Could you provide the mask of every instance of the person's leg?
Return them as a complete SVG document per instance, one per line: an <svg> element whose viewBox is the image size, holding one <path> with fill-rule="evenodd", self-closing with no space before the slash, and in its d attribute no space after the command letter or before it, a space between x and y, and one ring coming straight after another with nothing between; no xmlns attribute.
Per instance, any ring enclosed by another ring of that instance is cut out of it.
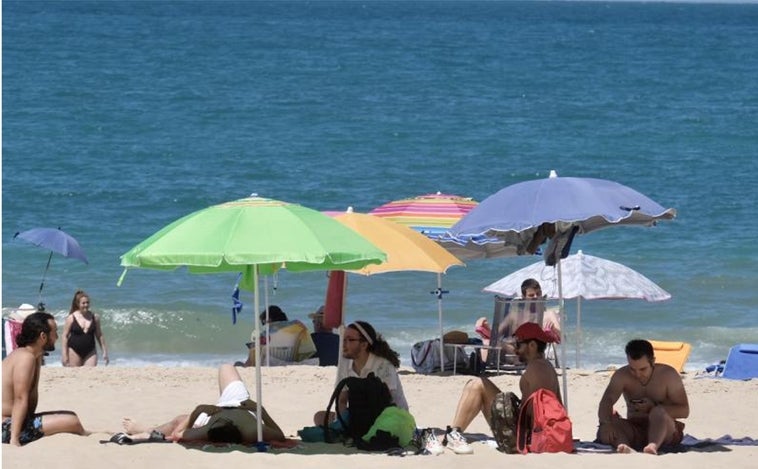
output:
<svg viewBox="0 0 758 469"><path fill-rule="evenodd" d="M179 415L168 422L155 426L150 426L139 423L129 418L124 418L122 421L123 428L125 429L126 433L135 438L146 437L153 431L158 431L166 435L171 435L180 423L186 420L189 416L187 413L182 415Z"/></svg>
<svg viewBox="0 0 758 469"><path fill-rule="evenodd" d="M656 406L650 412L648 416L649 420L647 439L647 444L644 446L643 451L650 454L657 454L660 447L664 444L673 442L676 431L676 427L674 419L670 417L663 406Z"/></svg>
<svg viewBox="0 0 758 469"><path fill-rule="evenodd" d="M233 365L229 364L222 364L219 369L218 379L219 389L219 395L221 395L226 387L231 383L235 381L242 381L241 377L237 370Z"/></svg>
<svg viewBox="0 0 758 469"><path fill-rule="evenodd" d="M599 428L596 437L598 442L613 446L617 452L624 453L632 452L636 442L635 434L638 433L632 423L625 419L619 418L613 418L610 422L604 425Z"/></svg>
<svg viewBox="0 0 758 469"><path fill-rule="evenodd" d="M69 360L68 365L66 366L73 367L78 367L83 366L84 362L84 360L71 348L69 348L69 354L68 352Z"/></svg>
<svg viewBox="0 0 758 469"><path fill-rule="evenodd" d="M97 364L97 355L96 351L93 351L93 352L83 359L83 362L82 366L96 366Z"/></svg>
<svg viewBox="0 0 758 469"><path fill-rule="evenodd" d="M314 418L313 420L315 425L319 426L324 424L324 419L326 415L326 411L319 411L314 414ZM336 418L336 413L334 412L329 412L329 416L327 422L328 423L329 423L333 422Z"/></svg>
<svg viewBox="0 0 758 469"><path fill-rule="evenodd" d="M495 396L501 391L487 377L482 377L477 379L473 379L467 382L465 386L457 407L455 415L451 426L462 431L466 429L477 415L481 411L489 425L491 418L491 405Z"/></svg>
<svg viewBox="0 0 758 469"><path fill-rule="evenodd" d="M83 427L78 417L74 412L68 411L54 411L41 413L42 419L42 431L46 437L58 433L71 433L86 436L90 434Z"/></svg>

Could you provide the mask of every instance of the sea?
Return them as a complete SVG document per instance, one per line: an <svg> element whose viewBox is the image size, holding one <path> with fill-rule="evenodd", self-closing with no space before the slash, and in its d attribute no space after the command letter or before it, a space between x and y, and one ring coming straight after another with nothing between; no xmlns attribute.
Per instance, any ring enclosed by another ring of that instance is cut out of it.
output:
<svg viewBox="0 0 758 469"><path fill-rule="evenodd" d="M669 301L595 300L581 302L581 335L576 326L576 300L566 300L565 347L568 367L597 370L624 363L624 344L633 337L692 343L686 370L696 372L726 357L731 345L758 342L758 210L755 181L758 163L758 3L568 1L18 1L2 1L2 314L22 304L43 301L61 324L77 288L87 291L101 320L113 367L212 366L244 358L256 315L252 294L242 292L243 311L234 325L231 310L236 275L130 269L120 287L120 256L168 223L196 210L255 194L317 209L368 211L390 201L439 191L480 200L514 183L557 175L609 179L634 188L677 213L676 219L650 227L615 227L575 237L571 250L619 262L645 275L673 295ZM407 272L368 276L349 274L345 321L366 320L375 326L408 365L412 344L437 336L440 305L444 330L461 330L473 337L475 319L493 315L494 297L482 288L542 257L524 256L470 261L443 274L444 299L438 305L435 273ZM324 301L327 278L324 272L296 273L282 271L261 285L262 297L302 321ZM13 238L15 233L37 227L59 227L77 239L89 257L87 265ZM47 359L48 366L61 366L58 350Z"/></svg>

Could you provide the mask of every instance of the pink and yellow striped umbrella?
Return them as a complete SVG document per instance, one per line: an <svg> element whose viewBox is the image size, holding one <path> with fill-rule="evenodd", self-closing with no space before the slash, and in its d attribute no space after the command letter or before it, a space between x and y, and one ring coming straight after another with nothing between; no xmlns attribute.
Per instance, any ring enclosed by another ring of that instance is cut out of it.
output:
<svg viewBox="0 0 758 469"><path fill-rule="evenodd" d="M428 194L390 202L374 209L369 213L376 216L387 218L393 221L410 227L433 239L444 233L478 204L471 198L437 192L436 194Z"/></svg>

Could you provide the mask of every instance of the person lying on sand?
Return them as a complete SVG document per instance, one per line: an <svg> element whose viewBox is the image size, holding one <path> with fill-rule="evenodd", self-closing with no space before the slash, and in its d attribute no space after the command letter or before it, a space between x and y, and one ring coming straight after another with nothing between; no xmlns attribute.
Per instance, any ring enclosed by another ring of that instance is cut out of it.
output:
<svg viewBox="0 0 758 469"><path fill-rule="evenodd" d="M625 349L628 363L613 374L600 402L598 411L599 423L597 434L597 441L614 446L619 453L628 453L639 451L655 455L662 446L672 446L680 443L683 436L684 423L675 420L688 417L689 413L688 400L680 374L672 366L655 363L654 351L650 341L636 339L629 342ZM613 411L613 405L623 394L628 410L626 419L620 417Z"/></svg>
<svg viewBox="0 0 758 469"><path fill-rule="evenodd" d="M156 441L164 438L176 442L204 442L253 444L258 442L257 425L257 418L262 418L263 441L282 441L286 439L281 429L263 408L250 399L250 395L234 366L226 364L220 367L218 379L220 395L216 405L198 405L191 414L179 415L170 421L157 426L149 426L141 424L129 418L124 418L122 424L127 434L115 434L111 440L118 443L142 440Z"/></svg>

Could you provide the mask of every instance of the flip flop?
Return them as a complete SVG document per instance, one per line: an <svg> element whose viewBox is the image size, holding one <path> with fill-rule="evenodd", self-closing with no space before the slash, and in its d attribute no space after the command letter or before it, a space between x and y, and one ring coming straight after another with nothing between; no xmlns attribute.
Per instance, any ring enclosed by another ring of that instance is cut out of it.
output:
<svg viewBox="0 0 758 469"><path fill-rule="evenodd" d="M150 442L164 442L166 441L165 436L163 433L157 430L153 430L150 434L148 440Z"/></svg>
<svg viewBox="0 0 758 469"><path fill-rule="evenodd" d="M108 440L100 440L100 443L115 443L121 445L125 445L123 444L129 445L133 443L133 440L126 433L120 432L115 434Z"/></svg>

